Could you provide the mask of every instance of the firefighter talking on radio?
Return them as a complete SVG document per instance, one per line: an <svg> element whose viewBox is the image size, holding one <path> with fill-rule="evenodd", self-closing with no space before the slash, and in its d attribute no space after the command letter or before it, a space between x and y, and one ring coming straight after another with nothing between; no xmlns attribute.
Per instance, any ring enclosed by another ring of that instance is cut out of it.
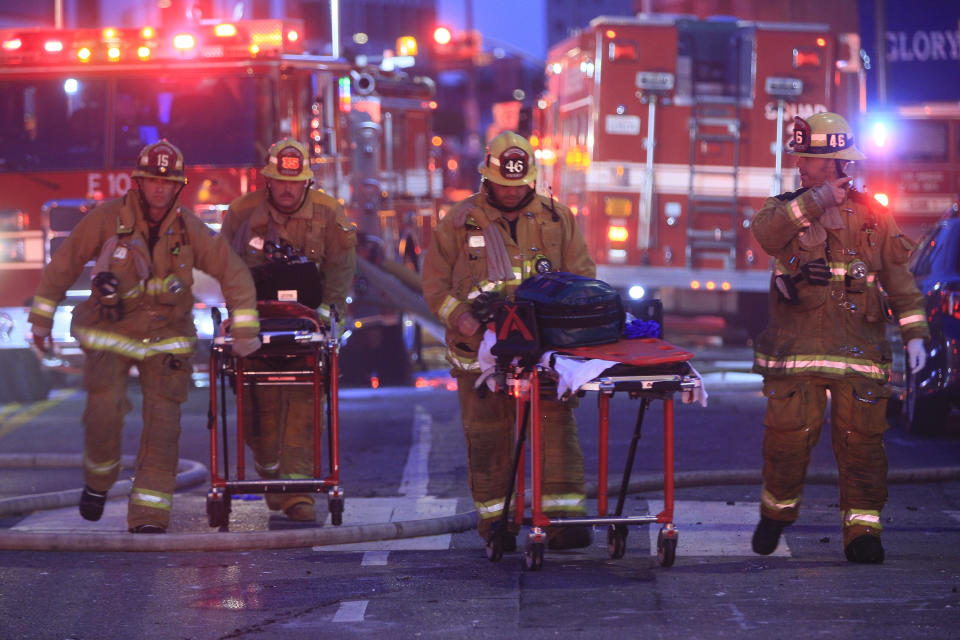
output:
<svg viewBox="0 0 960 640"><path fill-rule="evenodd" d="M193 370L190 361L197 340L192 316L194 267L218 279L232 317L234 348L248 354L260 347L254 284L249 272L224 240L178 203L177 197L186 182L181 151L164 139L141 150L132 177L138 186L119 199L100 204L83 217L44 269L29 317L36 347L47 352L55 309L90 260L95 260L90 297L74 309L71 331L85 353L83 384L88 396L82 420L84 427L84 487L78 509L86 520L100 520L107 494L120 472L123 417L131 408L126 391L131 366L137 366L143 399L142 432L126 519L131 533L162 533L169 527L178 458L181 404L186 400Z"/></svg>
<svg viewBox="0 0 960 640"><path fill-rule="evenodd" d="M316 311L327 325L343 315L356 264L356 228L347 218L343 208L336 199L310 186L313 178L305 146L290 138L284 138L269 147L267 165L262 170L266 188L243 195L233 202L223 220L222 233L249 267L258 266L273 260L307 260L317 264L322 278L322 303ZM250 413L245 421L247 442L253 453L257 471L262 478L300 479L313 477L313 439L314 401L312 388L294 385L257 386L252 393L248 390L245 405ZM283 511L290 520L314 521L316 517L313 494L271 494L265 497L270 509ZM252 369L272 366L269 361L254 360L249 364Z"/></svg>
<svg viewBox="0 0 960 640"><path fill-rule="evenodd" d="M908 366L915 373L925 365L924 340L929 338L923 300L905 263L913 244L901 233L888 211L865 195L851 188L844 171L848 162L866 158L855 146L851 129L843 117L833 113L818 113L806 120L796 117L791 152L796 158L803 188L768 199L752 221L753 235L774 260L771 282L769 327L756 340L754 370L764 376L763 392L767 399L763 448L763 482L760 519L753 536L752 549L760 555L774 552L783 529L797 519L810 453L819 438L829 391L832 446L838 466L843 548L849 562L883 563L881 511L887 499L887 463L883 441L891 357L890 347L885 337L886 300L907 347Z"/></svg>
<svg viewBox="0 0 960 640"><path fill-rule="evenodd" d="M474 387L481 372L477 357L486 319L483 302L490 294L509 295L524 280L542 271L566 271L594 278L596 269L570 209L534 192L537 170L529 141L509 130L491 140L481 170L481 191L453 206L436 228L422 268L425 301L446 326L447 357L457 382L462 421L467 443L470 488L479 516L479 535L486 540L502 512L511 473L516 400L502 393L486 394ZM541 404L545 446L543 507L548 516L582 515L585 511L583 460L571 405L545 398ZM548 529L548 548L555 549L582 547L591 543L590 530L584 526ZM516 531L504 538L506 551L516 549Z"/></svg>

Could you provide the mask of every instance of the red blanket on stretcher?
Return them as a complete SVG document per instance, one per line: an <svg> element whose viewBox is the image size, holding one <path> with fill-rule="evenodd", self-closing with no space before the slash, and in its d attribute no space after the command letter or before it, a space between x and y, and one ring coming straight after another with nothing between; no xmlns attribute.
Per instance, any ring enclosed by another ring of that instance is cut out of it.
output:
<svg viewBox="0 0 960 640"><path fill-rule="evenodd" d="M557 349L558 353L566 354L593 359L608 360L638 366L650 366L681 362L691 360L694 356L693 352L686 351L662 340L654 338L641 338L639 339L621 339L615 343Z"/></svg>

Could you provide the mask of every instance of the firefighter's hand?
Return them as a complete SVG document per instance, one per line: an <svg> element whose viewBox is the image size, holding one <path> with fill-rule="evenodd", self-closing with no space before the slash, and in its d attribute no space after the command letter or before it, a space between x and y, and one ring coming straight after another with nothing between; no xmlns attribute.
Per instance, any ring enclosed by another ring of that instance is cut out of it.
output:
<svg viewBox="0 0 960 640"><path fill-rule="evenodd" d="M915 338L908 341L906 346L907 352L907 364L911 373L916 374L925 367L927 356L922 338Z"/></svg>
<svg viewBox="0 0 960 640"><path fill-rule="evenodd" d="M824 183L816 188L817 195L821 198L821 204L826 202L832 205L840 204L847 196L847 188L852 178L847 176Z"/></svg>
<svg viewBox="0 0 960 640"><path fill-rule="evenodd" d="M823 258L811 261L801 266L801 271L805 279L812 285L825 286L829 284L831 276L831 271Z"/></svg>
<svg viewBox="0 0 960 640"><path fill-rule="evenodd" d="M474 336L481 328L481 323L475 318L471 312L464 312L456 319L456 328L458 332L465 336Z"/></svg>
<svg viewBox="0 0 960 640"><path fill-rule="evenodd" d="M239 357L246 357L258 350L261 346L261 340L257 337L251 338L237 338L232 341L232 350L234 354Z"/></svg>
<svg viewBox="0 0 960 640"><path fill-rule="evenodd" d="M49 353L52 348L51 328L34 324L32 324L31 327L32 339L35 346L42 353Z"/></svg>

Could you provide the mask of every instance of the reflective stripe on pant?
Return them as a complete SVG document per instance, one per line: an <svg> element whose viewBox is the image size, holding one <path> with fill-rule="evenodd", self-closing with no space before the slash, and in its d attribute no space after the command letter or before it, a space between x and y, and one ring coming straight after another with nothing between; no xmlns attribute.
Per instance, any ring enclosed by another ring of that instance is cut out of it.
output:
<svg viewBox="0 0 960 640"><path fill-rule="evenodd" d="M83 417L85 432L84 476L86 484L98 491L107 491L117 479L121 452L123 417L130 409L126 386L131 365L137 364L143 400L141 439L134 470L134 484L129 501L127 520L129 527L152 524L168 528L176 479L181 404L186 400L190 382L191 367L188 356L178 357L168 354L152 356L138 362L107 351L87 351L84 366L84 387L87 392L87 402Z"/></svg>
<svg viewBox="0 0 960 640"><path fill-rule="evenodd" d="M887 499L887 461L882 438L887 427L886 416L887 389L876 382L862 378L849 377L842 379L799 377L766 377L763 392L768 397L763 448L764 463L761 514L778 520L792 521L797 518L801 494L811 452L819 439L827 401L827 391L830 390L830 417L832 446L838 467L840 507L845 513L856 510L879 514Z"/></svg>
<svg viewBox="0 0 960 640"><path fill-rule="evenodd" d="M313 477L313 437L314 407L313 392L311 386L291 385L261 385L245 389L245 439L253 455L258 474L265 478L305 479ZM314 503L314 494L266 494L267 505L273 510L286 509L299 502ZM307 369L306 358L295 358L275 364L288 369ZM268 359L247 359L250 370L268 370L273 366ZM324 408L321 395L321 416Z"/></svg>
<svg viewBox="0 0 960 640"><path fill-rule="evenodd" d="M478 375L456 373L462 421L467 444L469 484L479 515L478 532L484 539L492 523L501 516L512 469L515 441L516 400L503 393L486 393L482 395L473 388ZM543 493L543 507L547 515L584 514L585 508L583 457L577 436L577 429L571 406L545 397L541 402Z"/></svg>

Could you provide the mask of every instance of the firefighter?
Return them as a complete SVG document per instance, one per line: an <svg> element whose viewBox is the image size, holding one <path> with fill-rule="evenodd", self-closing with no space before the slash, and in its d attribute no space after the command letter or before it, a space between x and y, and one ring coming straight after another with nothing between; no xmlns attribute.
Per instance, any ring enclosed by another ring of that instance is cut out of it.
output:
<svg viewBox="0 0 960 640"><path fill-rule="evenodd" d="M833 113L818 113L806 120L796 117L790 153L795 156L803 188L767 199L751 224L752 232L764 250L774 258L770 292L770 323L756 340L754 370L764 376L763 392L767 399L763 453L764 458L760 518L752 539L752 549L760 555L774 552L783 529L796 520L811 451L819 438L829 391L832 446L838 467L843 549L849 562L883 563L880 513L887 499L887 463L884 446L891 351L885 336L888 303L907 349L908 366L915 373L925 365L924 340L929 338L923 300L905 263L914 244L901 233L889 212L864 194L850 187L845 171L849 161L864 160L845 118Z"/></svg>
<svg viewBox="0 0 960 640"><path fill-rule="evenodd" d="M326 324L343 314L356 265L356 228L347 218L343 208L336 199L310 186L313 178L305 146L290 138L283 138L268 149L268 162L261 172L265 179L265 189L250 192L232 203L223 220L222 233L248 266L264 265L271 259L270 248L284 255L303 257L317 264L322 275L322 303L317 312ZM253 454L257 471L262 478L304 479L313 477L313 449L314 401L312 387L292 385L256 387L253 392L247 391L246 438ZM310 494L266 494L268 508L282 511L292 521L315 521L314 497ZM274 366L266 358L250 361L251 369ZM306 364L306 358L284 361L287 367Z"/></svg>
<svg viewBox="0 0 960 640"><path fill-rule="evenodd" d="M595 267L571 210L535 192L537 170L529 141L509 130L491 140L481 169L481 191L456 204L438 224L423 264L423 289L428 306L446 325L447 358L457 381L461 414L467 445L470 489L479 515L478 532L487 541L503 509L511 473L516 400L503 393L489 394L475 388L481 370L477 358L484 328L472 303L483 299L482 292L510 295L523 280L544 271L566 271L594 278ZM543 507L547 516L572 516L585 514L583 460L571 404L545 398L541 403L544 440L544 464ZM548 549L584 547L592 542L588 527L567 527L548 530ZM516 530L504 538L504 550L516 549Z"/></svg>
<svg viewBox="0 0 960 640"><path fill-rule="evenodd" d="M231 313L235 349L248 354L260 346L254 284L247 269L221 237L211 234L209 229L177 201L185 182L182 153L164 139L142 148L132 177L138 186L119 198L94 207L77 225L44 270L29 316L35 343L41 351L48 352L54 312L87 263L95 259L90 297L74 308L71 332L85 353L83 384L88 396L84 413L84 487L78 507L83 518L94 521L101 518L107 493L120 472L123 417L131 408L126 391L131 366L137 366L143 401L143 427L128 507L127 524L132 533L164 533L169 525L177 468L181 404L186 400L191 380L191 358L197 340L193 320L192 269L200 269L218 280Z"/></svg>

